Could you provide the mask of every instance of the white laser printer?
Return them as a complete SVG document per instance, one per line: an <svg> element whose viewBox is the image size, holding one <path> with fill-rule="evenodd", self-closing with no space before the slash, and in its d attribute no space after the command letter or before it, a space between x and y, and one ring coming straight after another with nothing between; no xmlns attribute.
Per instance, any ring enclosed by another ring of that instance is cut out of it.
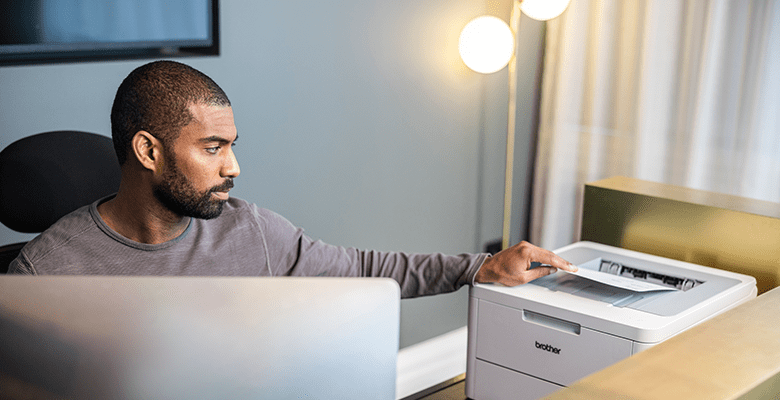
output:
<svg viewBox="0 0 780 400"><path fill-rule="evenodd" d="M697 324L756 296L756 282L754 277L590 242L576 242L553 252L578 266L582 273L572 274L562 271L516 287L477 283L470 289L466 386L466 395L472 399L535 399L545 396L586 376L665 340Z"/></svg>

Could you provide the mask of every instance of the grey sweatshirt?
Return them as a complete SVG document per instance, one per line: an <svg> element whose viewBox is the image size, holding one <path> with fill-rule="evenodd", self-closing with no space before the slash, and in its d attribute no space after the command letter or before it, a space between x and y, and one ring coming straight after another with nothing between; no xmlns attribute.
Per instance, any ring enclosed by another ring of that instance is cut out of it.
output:
<svg viewBox="0 0 780 400"><path fill-rule="evenodd" d="M20 254L10 265L9 273L25 274L100 275L183 275L206 276L321 276L390 277L400 284L402 297L406 298L454 291L464 285L472 283L487 254L463 254L454 256L439 254L409 254L401 252L384 252L334 246L309 238L303 231L278 214L236 198L230 198L220 216L210 220L192 218L186 230L178 237L165 243L150 245L129 240L112 230L102 219L97 210L98 204L111 198L107 197L67 215L25 246Z"/></svg>

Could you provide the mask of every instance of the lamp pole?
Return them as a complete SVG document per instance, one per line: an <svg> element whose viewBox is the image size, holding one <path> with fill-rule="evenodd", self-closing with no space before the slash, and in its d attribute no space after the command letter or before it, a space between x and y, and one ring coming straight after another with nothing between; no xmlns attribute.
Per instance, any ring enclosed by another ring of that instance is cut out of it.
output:
<svg viewBox="0 0 780 400"><path fill-rule="evenodd" d="M523 13L534 19L545 21L556 17L564 11L571 0L513 0L509 26L504 22L492 16L483 16L471 21L463 30L459 42L459 50L462 58L468 67L480 73L493 73L508 65L508 110L503 219L502 249L507 249L510 244L512 205L513 168L517 105L517 51L520 18ZM496 28L496 21L502 27ZM513 51L506 52L507 47ZM507 43L508 47L502 45Z"/></svg>
<svg viewBox="0 0 780 400"><path fill-rule="evenodd" d="M517 55L515 51L508 64L508 109L505 170L504 202L503 219L502 244L502 249L507 249L510 244L512 205L513 175L513 167L515 140L515 134L517 103ZM516 39L514 45L516 51L518 43L517 37L521 12L520 7L522 0L514 0L510 18L510 28Z"/></svg>

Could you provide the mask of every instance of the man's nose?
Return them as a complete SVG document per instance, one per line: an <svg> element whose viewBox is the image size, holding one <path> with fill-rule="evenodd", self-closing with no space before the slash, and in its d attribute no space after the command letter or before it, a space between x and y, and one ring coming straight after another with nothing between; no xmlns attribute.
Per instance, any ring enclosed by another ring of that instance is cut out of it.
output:
<svg viewBox="0 0 780 400"><path fill-rule="evenodd" d="M235 155L231 147L230 150L224 165L223 164L222 176L225 177L233 178L237 177L240 173L240 168Z"/></svg>

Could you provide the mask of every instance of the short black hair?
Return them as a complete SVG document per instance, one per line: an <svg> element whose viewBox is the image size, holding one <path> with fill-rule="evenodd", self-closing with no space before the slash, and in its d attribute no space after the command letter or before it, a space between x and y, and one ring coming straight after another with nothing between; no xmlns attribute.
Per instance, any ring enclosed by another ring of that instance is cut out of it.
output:
<svg viewBox="0 0 780 400"><path fill-rule="evenodd" d="M134 70L123 80L116 93L111 112L111 127L113 141L119 164L123 165L127 159L132 138L138 131L147 131L165 144L170 143L177 138L182 128L190 123L193 117L189 110L190 105L232 106L226 94L210 77L189 66L175 61L156 61L144 65Z"/></svg>

